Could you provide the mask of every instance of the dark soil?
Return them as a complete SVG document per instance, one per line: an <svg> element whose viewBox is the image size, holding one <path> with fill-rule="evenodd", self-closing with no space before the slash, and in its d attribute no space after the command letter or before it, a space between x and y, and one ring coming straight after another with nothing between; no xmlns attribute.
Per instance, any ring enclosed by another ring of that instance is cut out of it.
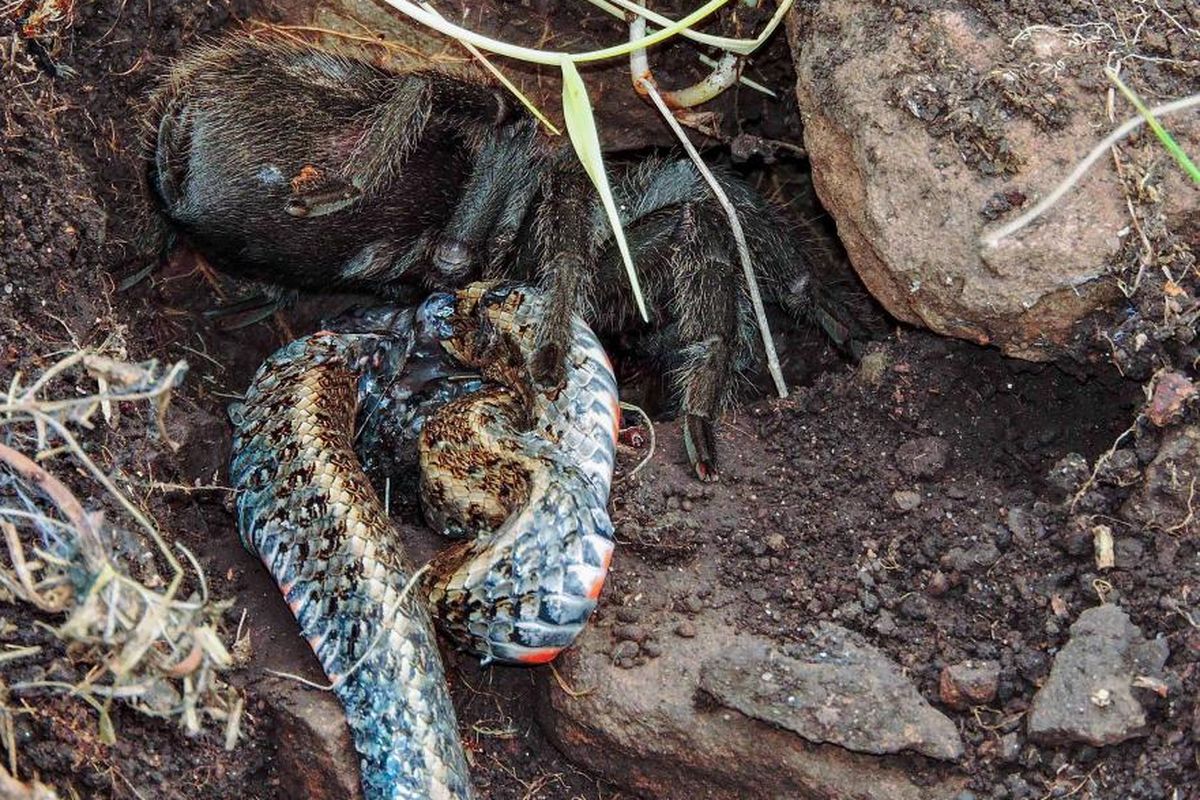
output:
<svg viewBox="0 0 1200 800"><path fill-rule="evenodd" d="M1044 479L1053 463L1072 451L1094 460L1128 424L1141 400L1140 387L1109 375L1070 376L1054 368L1004 360L993 352L905 332L878 345L867 367L853 370L805 334L787 344L798 376L801 358L833 368L788 400L754 404L728 419L721 430L724 482L701 487L682 466L677 428L660 424L658 453L650 466L615 492L620 549L603 603L619 604L657 570L684 567L697 573L696 598L723 602L733 622L786 641L815 619L832 619L864 633L908 670L926 697L936 698L939 667L967 658L996 659L1003 667L997 708L955 716L969 742L967 769L980 796L1039 797L1093 778L1075 797L1184 798L1197 782L1194 699L1200 689L1200 635L1159 599L1183 597L1195 583L1196 540L1119 529L1118 564L1107 589L1148 633L1165 632L1173 652L1168 667L1180 680L1167 699L1152 703L1150 738L1107 749L1023 747L1014 760L1000 757L998 736L1014 729L1077 612L1097 602L1094 562ZM14 20L0 21L2 136L0 142L0 385L17 371L36 375L63 350L118 337L132 359L187 360L192 368L172 411L169 431L183 445L176 454L139 429L98 430L95 445L166 531L200 554L214 594L235 598L229 629L246 608L254 657L230 678L247 689L249 713L238 749L225 752L217 729L190 740L175 726L117 708L117 745L102 745L90 707L62 696L28 696L16 718L17 770L84 797L282 798L274 760L277 737L256 687L268 667L319 676L268 576L238 543L223 484L230 440L224 409L271 350L310 327L331 301L310 300L286 318L230 334L201 315L231 291L185 253L130 290L117 290L119 282L148 263L138 242L137 117L148 87L183 46L252 16L271 19L275 12L251 2L194 0L165 4L99 0L77 4L71 28L48 26L31 41ZM573 768L547 744L532 719L534 676L527 670L483 670L467 659L450 656L457 707L475 763L473 772L485 798L614 798L616 790ZM44 644L44 654L3 669L5 683L46 675L69 681L80 678L49 637L26 607L5 606L5 642ZM789 91L778 106L722 107L721 132L798 140ZM916 477L896 464L900 446L936 447L930 436L949 448L945 467ZM1002 554L988 569L964 571L943 560L952 549L985 545ZM761 67L771 86L786 86L786 49L781 36ZM622 128L624 144L655 142L631 122ZM919 492L920 507L902 513L895 491ZM1068 609L1061 619L1049 608L1052 597ZM664 70L677 86L687 75Z"/></svg>
<svg viewBox="0 0 1200 800"><path fill-rule="evenodd" d="M1080 530L1064 511L1063 494L1046 481L1057 460L1074 451L1092 461L1109 447L1142 403L1139 387L1111 376L1077 379L1053 367L1010 360L974 346L913 332L881 344L857 371L828 372L787 400L749 405L722 428L723 481L715 486L699 486L680 462L678 432L660 427L658 447L666 450L616 494L618 536L626 556L614 574L604 625L621 606L638 606L639 587L665 569L693 576L672 607L639 613L655 647L668 647L679 623L704 608L719 608L729 623L784 642L803 641L812 622L827 619L862 633L901 665L926 697L937 702L941 667L972 659L1000 662L999 698L992 706L965 713L941 708L957 722L969 747L963 768L979 798L1056 797L1079 784L1081 798L1187 798L1197 779L1192 698L1200 684L1195 662L1200 635L1167 606L1194 591L1196 542L1174 534L1141 532L1103 513L1097 516L1117 529L1117 570L1097 574L1089 529ZM1099 751L1090 747L1039 747L1024 740L1023 717L1076 616L1103 599L1119 603L1148 634L1164 633L1173 653L1167 669L1181 680L1166 699L1147 696L1151 736ZM1019 751L1002 753L1000 737L1016 731ZM915 492L920 505L904 511L898 492ZM1121 489L1102 489L1119 503Z"/></svg>

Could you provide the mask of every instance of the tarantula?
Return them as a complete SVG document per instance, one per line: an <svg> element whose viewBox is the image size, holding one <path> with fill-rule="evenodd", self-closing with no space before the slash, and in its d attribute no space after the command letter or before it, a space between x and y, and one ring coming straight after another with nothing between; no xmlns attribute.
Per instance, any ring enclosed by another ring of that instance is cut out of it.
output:
<svg viewBox="0 0 1200 800"><path fill-rule="evenodd" d="M483 82L431 70L388 71L359 58L283 41L231 38L198 49L178 63L151 99L144 179L154 210L156 238L164 249L179 235L220 269L287 291L344 289L403 299L415 288L453 288L479 277L538 281L550 294L533 373L547 386L558 382L572 314L581 313L602 334L639 329L639 321L610 227L590 183L568 146L554 145L539 133L534 119L501 91ZM689 458L702 480L717 476L713 424L732 401L736 376L758 361L759 340L728 223L703 180L689 161L651 157L612 169L610 177L653 318L649 328L660 351L669 353ZM849 343L860 327L812 268L812 253L771 206L744 182L720 172L719 180L739 210L765 295L799 319L816 320L841 346Z"/></svg>

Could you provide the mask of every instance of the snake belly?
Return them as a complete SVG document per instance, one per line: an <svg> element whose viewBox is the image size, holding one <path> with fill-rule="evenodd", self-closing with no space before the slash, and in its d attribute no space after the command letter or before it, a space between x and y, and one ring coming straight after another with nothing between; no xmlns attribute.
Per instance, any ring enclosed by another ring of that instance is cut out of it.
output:
<svg viewBox="0 0 1200 800"><path fill-rule="evenodd" d="M474 797L429 610L453 639L489 659L533 663L547 660L572 641L594 607L612 550L612 528L606 510L618 424L615 380L603 350L585 325L577 323L564 384L546 392L536 390L523 363L533 347L541 299L529 289L475 285L455 294L434 295L415 311L387 311L363 332L321 332L289 344L271 356L258 371L242 403L230 410L236 428L230 478L237 492L238 525L243 542L272 573L343 706L361 762L362 784L366 800ZM443 551L426 567L423 581L405 556L403 545L365 471L355 446L404 443L418 437L422 503L428 520L448 535L473 536ZM491 383L469 394L443 387L453 364L479 370ZM371 412L356 422L360 405Z"/></svg>

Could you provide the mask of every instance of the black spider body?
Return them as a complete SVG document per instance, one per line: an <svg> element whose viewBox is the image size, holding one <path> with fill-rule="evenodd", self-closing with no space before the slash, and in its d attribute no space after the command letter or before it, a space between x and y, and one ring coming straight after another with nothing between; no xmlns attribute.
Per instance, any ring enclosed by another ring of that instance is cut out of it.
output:
<svg viewBox="0 0 1200 800"><path fill-rule="evenodd" d="M572 314L579 312L601 333L644 329L670 357L690 458L702 479L716 475L712 424L732 401L737 374L758 362L762 350L728 221L691 162L651 157L609 171L624 226L653 317L648 329L640 322L610 227L594 191L568 146L552 145L539 134L532 119L489 85L430 71L387 72L361 60L296 45L233 39L203 49L181 63L155 97L150 118L152 146L147 156L147 184L164 231L179 233L221 269L280 287L305 290L357 289L393 298L410 286L453 288L478 277L535 280L550 292L534 373L547 384L559 380ZM812 269L813 253L769 203L735 176L717 173L741 217L765 297L802 319L818 322L840 344L846 345L860 327Z"/></svg>
<svg viewBox="0 0 1200 800"><path fill-rule="evenodd" d="M398 75L362 60L286 43L230 39L199 49L176 65L152 100L146 185L165 232L179 235L221 270L280 287L318 291L340 288L391 294L397 286L419 284L433 246L431 235L450 221L482 150L494 148L495 131L505 126L510 107L505 97L483 86L429 70Z"/></svg>

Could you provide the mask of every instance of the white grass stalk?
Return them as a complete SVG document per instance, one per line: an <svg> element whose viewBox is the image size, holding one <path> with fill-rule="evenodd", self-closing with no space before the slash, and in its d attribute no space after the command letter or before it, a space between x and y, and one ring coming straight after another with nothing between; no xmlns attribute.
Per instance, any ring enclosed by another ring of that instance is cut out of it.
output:
<svg viewBox="0 0 1200 800"><path fill-rule="evenodd" d="M701 44L739 55L749 55L765 42L779 25L788 9L793 5L793 0L784 0L780 4L772 18L755 39L743 39L715 36L686 28L679 31L679 35ZM592 4L614 16L626 19L626 10L659 26L669 26L674 24L671 20L646 8L633 0L587 0Z"/></svg>
<svg viewBox="0 0 1200 800"><path fill-rule="evenodd" d="M982 237L981 244L989 248L997 246L1000 241L1023 229L1046 212L1074 187L1091 166L1108 151L1110 147L1147 122L1146 117L1135 115L1124 122L1097 145L1056 188L1027 212ZM1152 116L1159 117L1200 106L1200 94L1195 94L1184 98L1160 105L1150 110Z"/></svg>
<svg viewBox="0 0 1200 800"><path fill-rule="evenodd" d="M737 212L713 174L705 164L679 124L670 111L652 82L643 78L640 86L651 99L673 130L687 153L707 183L726 214L736 243L748 290L765 350L768 368L780 398L786 398L788 393L767 319L745 236Z"/></svg>
<svg viewBox="0 0 1200 800"><path fill-rule="evenodd" d="M388 4L407 16L454 39L474 45L482 50L528 62L559 66L568 61L577 63L602 60L628 55L635 46L628 43L598 50L575 53L568 53L523 47L488 37L449 22L427 3L416 4L407 0L385 0ZM671 38L701 21L718 9L727 4L729 0L711 0L705 5L683 18L659 30L647 37L646 45L656 44Z"/></svg>

